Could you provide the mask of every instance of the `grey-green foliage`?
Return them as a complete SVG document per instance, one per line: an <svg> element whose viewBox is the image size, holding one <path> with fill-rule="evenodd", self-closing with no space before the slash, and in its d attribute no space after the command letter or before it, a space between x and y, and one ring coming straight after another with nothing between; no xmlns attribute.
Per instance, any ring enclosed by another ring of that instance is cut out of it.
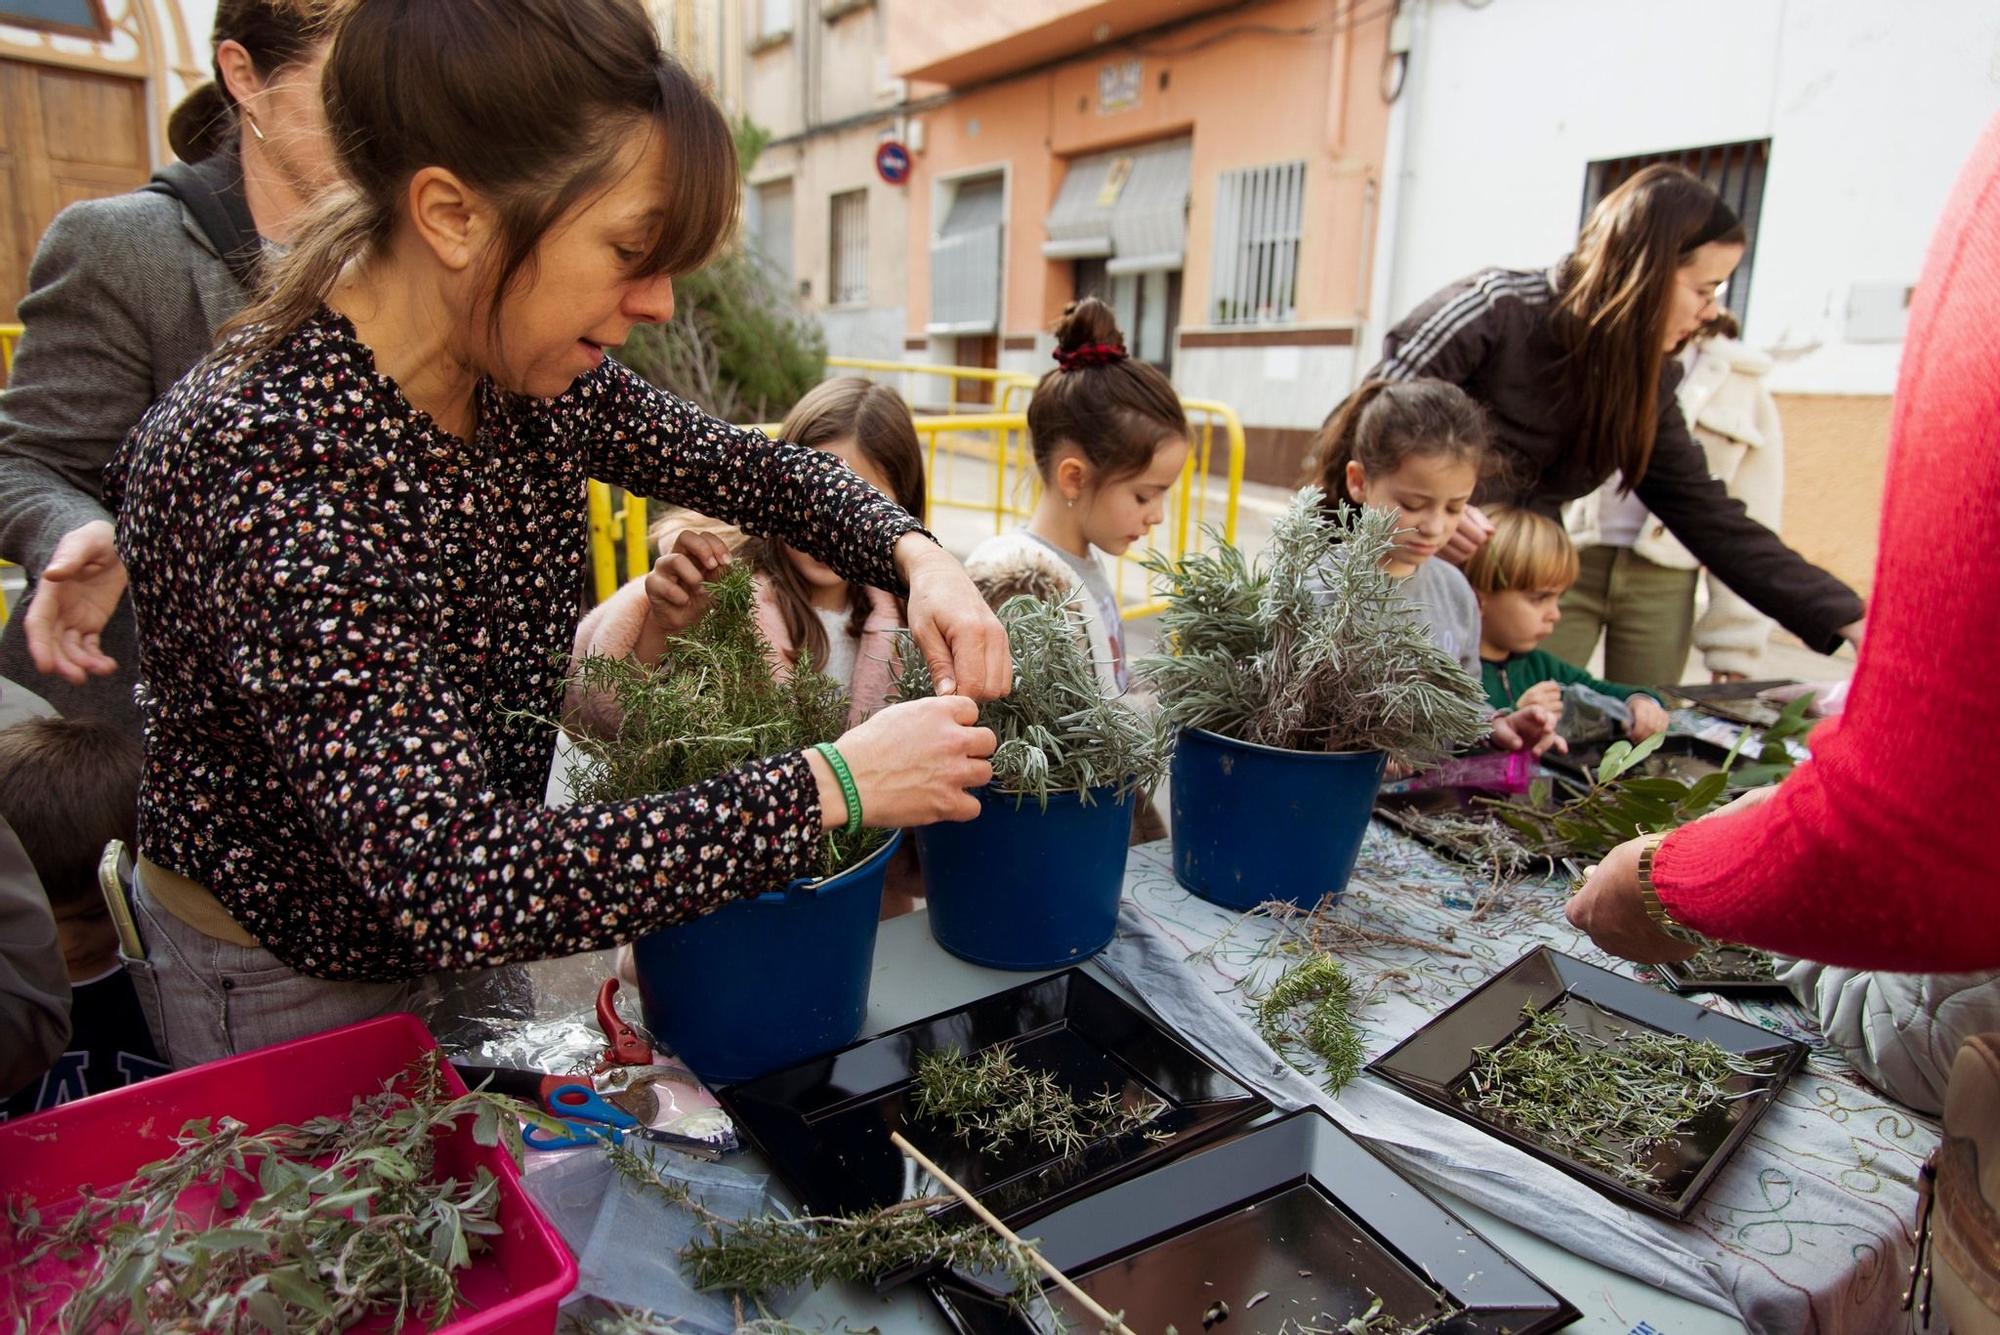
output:
<svg viewBox="0 0 2000 1335"><path fill-rule="evenodd" d="M846 728L850 702L838 684L802 659L788 678L778 680L754 618L754 583L747 567L732 563L709 584L714 605L690 631L669 641L667 654L656 668L603 656L586 657L576 665L577 682L586 692L610 694L616 701L622 722L615 737L576 736L581 763L571 777L571 795L579 802L612 801L671 791L717 776L748 761L836 739ZM825 836L821 873L831 875L860 861L883 842L883 832L866 828L853 836L837 830Z"/></svg>
<svg viewBox="0 0 2000 1335"><path fill-rule="evenodd" d="M1397 515L1384 509L1326 511L1317 488L1301 490L1275 525L1266 549L1254 563L1232 544L1174 559L1155 553L1145 566L1166 581L1168 606L1161 621L1171 655L1147 658L1138 666L1171 723L1274 747L1307 752L1382 751L1401 763L1421 763L1485 738L1491 716L1481 686L1436 644L1381 564L1395 544Z"/></svg>
<svg viewBox="0 0 2000 1335"><path fill-rule="evenodd" d="M1076 592L1058 604L1024 594L1005 601L996 613L1007 630L1015 674L1010 695L981 705L979 723L995 731L999 745L992 759L996 789L1046 804L1051 793L1078 792L1088 803L1095 788L1147 791L1160 779L1169 751L1169 737L1158 718L1142 715L1103 690L1075 615ZM928 665L906 638L900 646L898 696L906 701L935 694Z"/></svg>

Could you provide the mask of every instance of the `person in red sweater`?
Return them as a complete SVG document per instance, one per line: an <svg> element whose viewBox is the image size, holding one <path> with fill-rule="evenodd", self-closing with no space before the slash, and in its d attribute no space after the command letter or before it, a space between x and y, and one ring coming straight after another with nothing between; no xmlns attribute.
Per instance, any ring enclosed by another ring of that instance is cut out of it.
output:
<svg viewBox="0 0 2000 1335"><path fill-rule="evenodd" d="M1777 788L1673 832L1625 843L1594 868L1568 906L1569 920L1607 951L1647 964L1688 957L1696 947L1671 933L1681 929L1838 966L1915 972L1967 971L2000 967L2000 869L1989 826L1991 675L2000 659L2000 117L1990 123L1962 173L1932 242L1910 316L1892 420L1890 465L1868 629L1844 714L1814 733L1811 758Z"/></svg>

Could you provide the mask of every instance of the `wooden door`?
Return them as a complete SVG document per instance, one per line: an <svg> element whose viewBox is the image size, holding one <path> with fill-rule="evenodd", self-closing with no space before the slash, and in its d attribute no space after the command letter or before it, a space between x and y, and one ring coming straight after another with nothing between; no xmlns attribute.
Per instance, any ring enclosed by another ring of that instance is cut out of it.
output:
<svg viewBox="0 0 2000 1335"><path fill-rule="evenodd" d="M13 322L35 248L43 231L59 210L76 201L121 193L144 183L152 170L147 143L144 83L139 81L0 58L0 323Z"/></svg>
<svg viewBox="0 0 2000 1335"><path fill-rule="evenodd" d="M961 336L956 339L955 365L995 369L997 365L999 342L997 335ZM985 380L961 379L956 382L955 403L962 405L990 405L994 402L993 383Z"/></svg>

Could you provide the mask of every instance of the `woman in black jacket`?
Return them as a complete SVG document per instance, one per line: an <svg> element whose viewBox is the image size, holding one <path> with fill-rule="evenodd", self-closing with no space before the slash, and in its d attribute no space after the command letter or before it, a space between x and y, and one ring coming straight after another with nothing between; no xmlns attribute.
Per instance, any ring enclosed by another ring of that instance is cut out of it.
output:
<svg viewBox="0 0 2000 1335"><path fill-rule="evenodd" d="M139 191L74 204L56 217L41 239L18 312L25 328L8 390L0 399L0 557L25 566L35 583L29 600L0 635L0 674L30 684L63 713L102 715L138 733L139 717L132 696L137 647L122 567L112 546L112 524L101 499L103 470L116 447L150 404L208 352L220 327L245 304L266 244L286 245L302 206L333 177L317 85L326 50L319 0L221 0L213 31L215 81L196 89L173 111L168 137L177 157Z"/></svg>
<svg viewBox="0 0 2000 1335"><path fill-rule="evenodd" d="M1510 501L1555 516L1564 502L1589 493L1617 473L1705 566L1758 609L1822 654L1861 634L1864 605L1852 590L1790 549L1710 476L1703 452L1690 437L1674 396L1681 372L1669 352L1718 312L1718 293L1743 256L1746 236L1732 209L1699 179L1679 168L1661 165L1644 169L1604 198L1592 213L1572 254L1548 271L1486 269L1435 294L1390 331L1374 379L1439 378L1461 386L1486 408L1505 468L1484 486L1481 499ZM1444 555L1461 561L1485 541L1491 527L1474 508Z"/></svg>

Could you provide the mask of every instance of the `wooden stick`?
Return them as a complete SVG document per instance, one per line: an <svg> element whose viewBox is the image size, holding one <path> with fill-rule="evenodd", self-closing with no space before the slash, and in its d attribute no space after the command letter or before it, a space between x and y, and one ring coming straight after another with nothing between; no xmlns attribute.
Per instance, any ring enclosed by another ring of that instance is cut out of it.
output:
<svg viewBox="0 0 2000 1335"><path fill-rule="evenodd" d="M891 1132L891 1142L903 1153L946 1188L987 1226L1016 1247L1045 1275L1101 1323L1101 1330L1116 1331L1119 1335L1136 1335L1117 1315L1108 1312L1030 1245L1009 1229L968 1191L898 1132Z"/></svg>

